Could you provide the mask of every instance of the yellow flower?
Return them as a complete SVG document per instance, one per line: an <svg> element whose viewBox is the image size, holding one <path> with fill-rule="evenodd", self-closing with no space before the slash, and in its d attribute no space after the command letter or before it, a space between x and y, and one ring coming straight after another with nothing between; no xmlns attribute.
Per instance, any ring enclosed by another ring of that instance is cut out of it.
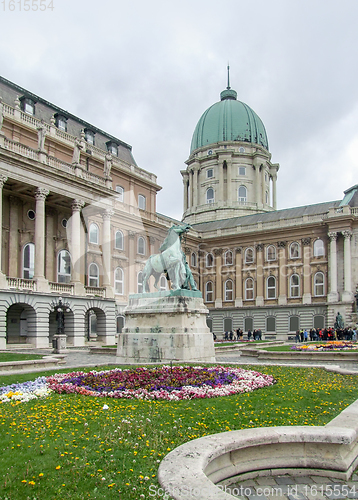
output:
<svg viewBox="0 0 358 500"><path fill-rule="evenodd" d="M59 470L61 467L59 464L56 468L56 470Z"/></svg>

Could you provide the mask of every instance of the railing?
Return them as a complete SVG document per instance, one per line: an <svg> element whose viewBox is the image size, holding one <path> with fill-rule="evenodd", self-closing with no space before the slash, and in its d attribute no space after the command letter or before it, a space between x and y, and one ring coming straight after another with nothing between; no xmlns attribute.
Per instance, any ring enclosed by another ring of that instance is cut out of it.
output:
<svg viewBox="0 0 358 500"><path fill-rule="evenodd" d="M36 282L30 279L16 278L7 277L7 281L9 288L14 288L22 290L27 290L36 291Z"/></svg>
<svg viewBox="0 0 358 500"><path fill-rule="evenodd" d="M74 295L74 286L73 284L63 283L50 282L50 288L51 292L61 294L67 294Z"/></svg>
<svg viewBox="0 0 358 500"><path fill-rule="evenodd" d="M31 148L22 144L13 141L9 139L5 138L4 141L4 148L15 153L17 153L28 158L30 158L36 161L38 161L38 152Z"/></svg>
<svg viewBox="0 0 358 500"><path fill-rule="evenodd" d="M48 165L58 169L64 172L75 175L75 170L74 166L67 163L54 157L49 156L48 159Z"/></svg>
<svg viewBox="0 0 358 500"><path fill-rule="evenodd" d="M4 111L4 114L11 115L9 116L14 116L15 112L14 108L5 103L3 103L4 109L3 107Z"/></svg>
<svg viewBox="0 0 358 500"><path fill-rule="evenodd" d="M105 298L106 293L105 292L105 288L95 287L85 286L85 291L87 296L88 295L98 296L102 298Z"/></svg>
<svg viewBox="0 0 358 500"><path fill-rule="evenodd" d="M106 187L106 179L103 178L95 174L82 169L80 174L80 178L81 177L86 180L101 186Z"/></svg>

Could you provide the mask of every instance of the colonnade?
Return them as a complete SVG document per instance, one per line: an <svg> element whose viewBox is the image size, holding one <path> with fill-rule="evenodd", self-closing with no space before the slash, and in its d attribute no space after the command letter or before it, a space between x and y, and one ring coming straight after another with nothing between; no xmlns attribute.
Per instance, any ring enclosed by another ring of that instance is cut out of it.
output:
<svg viewBox="0 0 358 500"><path fill-rule="evenodd" d="M232 159L229 158L224 160L220 160L213 168L217 169L217 175L215 176L218 181L214 187L216 191L215 201L222 205L224 201L229 205L238 200L237 195L237 189L233 190L233 179L237 181L237 187L239 187L239 177L234 175L233 169L239 165L233 165ZM190 169L182 173L184 200L184 211L208 203L200 187L200 182L204 180L200 178L206 168L211 168L210 165L203 167L197 161L191 165ZM271 199L266 204L266 193L267 185L265 177L265 170L258 165L255 169L255 199L250 201L257 204L258 208L262 207L267 204L271 206ZM277 209L277 174L275 171L270 177L272 184L272 208ZM243 178L242 183L246 184ZM248 164L246 168L251 167Z"/></svg>

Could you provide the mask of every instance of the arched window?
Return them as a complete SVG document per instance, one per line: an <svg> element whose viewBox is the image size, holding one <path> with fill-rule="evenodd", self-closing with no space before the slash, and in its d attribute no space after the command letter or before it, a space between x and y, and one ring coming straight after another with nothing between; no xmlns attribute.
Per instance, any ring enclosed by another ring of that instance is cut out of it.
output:
<svg viewBox="0 0 358 500"><path fill-rule="evenodd" d="M314 296L324 296L324 274L321 272L317 272L314 276Z"/></svg>
<svg viewBox="0 0 358 500"><path fill-rule="evenodd" d="M269 245L267 248L267 261L272 261L276 260L276 249L273 245Z"/></svg>
<svg viewBox="0 0 358 500"><path fill-rule="evenodd" d="M225 317L223 323L223 328L224 332L229 332L233 330L233 319L229 317Z"/></svg>
<svg viewBox="0 0 358 500"><path fill-rule="evenodd" d="M206 203L210 204L213 203L214 203L214 192L213 188L208 188L206 192Z"/></svg>
<svg viewBox="0 0 358 500"><path fill-rule="evenodd" d="M325 254L325 250L323 241L321 239L317 239L314 243L314 257L324 256Z"/></svg>
<svg viewBox="0 0 358 500"><path fill-rule="evenodd" d="M273 316L268 316L266 319L266 332L275 332L276 330L276 318Z"/></svg>
<svg viewBox="0 0 358 500"><path fill-rule="evenodd" d="M231 250L227 250L224 255L224 261L225 265L233 265L233 254Z"/></svg>
<svg viewBox="0 0 358 500"><path fill-rule="evenodd" d="M254 252L253 248L250 248L250 247L245 250L245 264L249 264L254 262Z"/></svg>
<svg viewBox="0 0 358 500"><path fill-rule="evenodd" d="M239 203L245 204L247 200L247 190L245 186L240 186L238 190L238 199Z"/></svg>
<svg viewBox="0 0 358 500"><path fill-rule="evenodd" d="M290 246L290 257L291 259L295 259L300 257L300 247L298 243L296 242L292 242Z"/></svg>
<svg viewBox="0 0 358 500"><path fill-rule="evenodd" d="M99 287L99 269L97 264L93 263L92 262L89 266L88 275L88 285L91 287Z"/></svg>
<svg viewBox="0 0 358 500"><path fill-rule="evenodd" d="M245 317L244 322L244 331L247 332L249 330L253 331L253 318L251 317Z"/></svg>
<svg viewBox="0 0 358 500"><path fill-rule="evenodd" d="M276 297L276 278L273 276L269 276L267 279L267 299L275 299Z"/></svg>
<svg viewBox="0 0 358 500"><path fill-rule="evenodd" d="M66 250L62 250L58 253L57 266L57 282L60 283L70 283L71 279L71 260L69 252Z"/></svg>
<svg viewBox="0 0 358 500"><path fill-rule="evenodd" d="M251 278L247 278L245 281L245 300L253 300L254 298L254 280Z"/></svg>
<svg viewBox="0 0 358 500"><path fill-rule="evenodd" d="M125 317L120 315L121 316L117 316L117 333L122 333L125 323Z"/></svg>
<svg viewBox="0 0 358 500"><path fill-rule="evenodd" d="M89 242L93 244L99 244L99 229L96 223L91 223L89 231Z"/></svg>
<svg viewBox="0 0 358 500"><path fill-rule="evenodd" d="M119 267L118 266L115 270L114 283L115 287L115 294L122 295L123 295L124 292L122 291L124 290L123 283L123 279L124 275L123 270Z"/></svg>
<svg viewBox="0 0 358 500"><path fill-rule="evenodd" d="M299 275L295 274L293 274L290 278L290 297L292 298L301 296L300 295L300 280Z"/></svg>
<svg viewBox="0 0 358 500"><path fill-rule="evenodd" d="M137 276L137 293L144 293L143 286L143 275L142 271L140 271Z"/></svg>
<svg viewBox="0 0 358 500"><path fill-rule="evenodd" d="M121 250L123 250L123 243L124 239L122 231L118 230L115 234L115 248Z"/></svg>
<svg viewBox="0 0 358 500"><path fill-rule="evenodd" d="M210 281L208 281L205 286L205 301L208 302L213 302L213 283Z"/></svg>
<svg viewBox="0 0 358 500"><path fill-rule="evenodd" d="M193 252L191 255L191 265L192 267L196 267L197 265L197 258L196 253Z"/></svg>
<svg viewBox="0 0 358 500"><path fill-rule="evenodd" d="M298 329L299 331L299 317L297 316L290 316L289 321L289 331L292 332L296 332Z"/></svg>
<svg viewBox="0 0 358 500"><path fill-rule="evenodd" d="M140 194L139 196L138 194L138 205L139 209L144 210L146 210L146 198L145 196Z"/></svg>
<svg viewBox="0 0 358 500"><path fill-rule="evenodd" d="M206 267L213 267L214 263L214 258L212 254L210 253L209 252L206 256Z"/></svg>
<svg viewBox="0 0 358 500"><path fill-rule="evenodd" d="M23 278L26 279L32 279L34 275L34 271L35 251L35 246L33 243L29 243L24 246L23 251Z"/></svg>
<svg viewBox="0 0 358 500"><path fill-rule="evenodd" d="M117 196L116 199L121 202L125 201L124 200L124 188L122 186L118 185L116 187Z"/></svg>
<svg viewBox="0 0 358 500"><path fill-rule="evenodd" d="M139 237L137 243L137 253L141 255L145 255L146 251L146 248L145 241L143 237Z"/></svg>
<svg viewBox="0 0 358 500"><path fill-rule="evenodd" d="M167 291L167 280L165 276L163 274L160 279L160 290L163 291Z"/></svg>
<svg viewBox="0 0 358 500"><path fill-rule="evenodd" d="M325 320L324 316L322 315L318 315L314 316L314 325L313 323L314 328L320 329L324 328Z"/></svg>
<svg viewBox="0 0 358 500"><path fill-rule="evenodd" d="M233 281L231 280L226 280L224 286L224 293L225 301L232 301L233 299Z"/></svg>

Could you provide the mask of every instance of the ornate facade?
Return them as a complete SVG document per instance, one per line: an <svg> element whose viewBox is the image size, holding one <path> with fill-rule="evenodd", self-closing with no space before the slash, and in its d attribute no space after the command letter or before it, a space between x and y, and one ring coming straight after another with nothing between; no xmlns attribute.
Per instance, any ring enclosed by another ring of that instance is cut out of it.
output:
<svg viewBox="0 0 358 500"><path fill-rule="evenodd" d="M81 347L86 340L97 339L111 345L123 324L123 313L130 293L142 292L142 270L149 255L157 253L173 220L156 213L156 195L160 188L155 175L137 166L129 145L7 80L0 78L0 171L1 204L0 349L11 343L28 343L36 347L47 347L56 331L55 307L60 298L66 301L65 328L68 344ZM355 323L354 295L358 281L358 185L348 189L341 200L277 211L276 185L279 165L271 162L265 126L251 108L237 100L236 92L228 88L221 95L221 100L204 113L194 132L190 155L182 172L184 187L184 220L193 226L183 245L188 262L210 312L209 322L217 336L230 329L261 329L265 338L288 338L299 328L330 326L339 310L347 324ZM166 279L162 275L161 288L167 289Z"/></svg>
<svg viewBox="0 0 358 500"><path fill-rule="evenodd" d="M121 326L123 310L127 303L129 293L137 292L141 282L141 271L148 256L157 251L170 223L163 217L159 220L156 214L156 193L160 188L155 175L137 167L130 146L20 87L0 78L0 185L2 202L0 300L0 349L8 343L29 343L36 347L47 347L56 329L56 320L53 306L61 297L67 301L69 308L65 315L65 329L69 344L79 346L92 337L107 343L114 343L117 329Z"/></svg>

